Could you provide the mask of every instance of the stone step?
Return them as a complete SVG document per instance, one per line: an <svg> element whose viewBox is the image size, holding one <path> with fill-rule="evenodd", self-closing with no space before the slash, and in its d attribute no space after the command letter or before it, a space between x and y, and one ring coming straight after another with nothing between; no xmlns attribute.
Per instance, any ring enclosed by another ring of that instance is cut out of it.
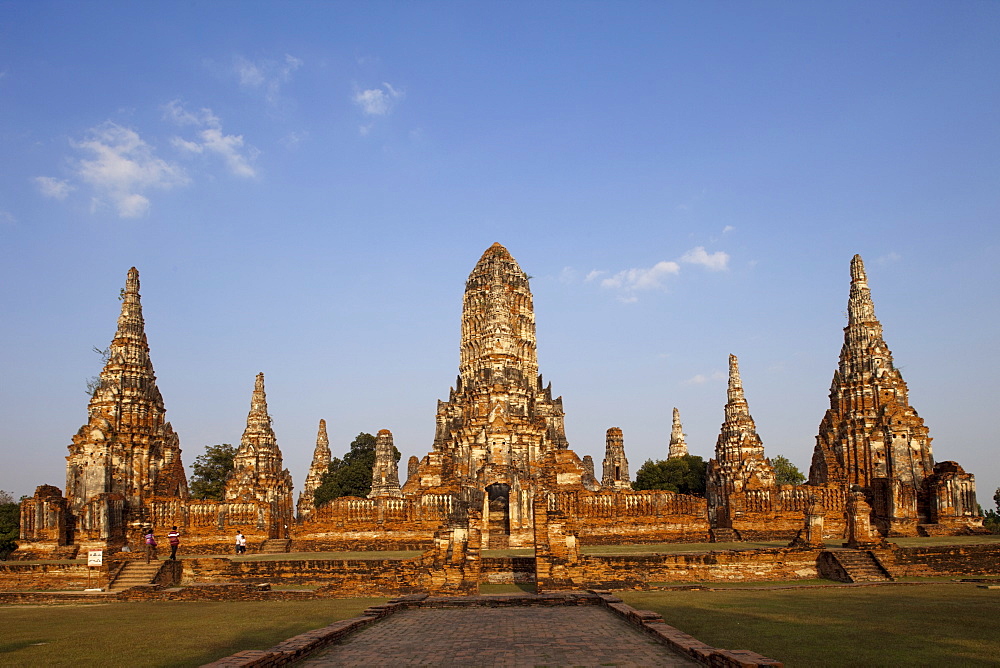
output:
<svg viewBox="0 0 1000 668"><path fill-rule="evenodd" d="M893 579L870 552L857 550L839 550L831 553L847 574L851 582L885 582Z"/></svg>
<svg viewBox="0 0 1000 668"><path fill-rule="evenodd" d="M290 552L291 540L287 539L269 539L264 542L260 550L260 553L271 554Z"/></svg>
<svg viewBox="0 0 1000 668"><path fill-rule="evenodd" d="M132 561L126 563L125 567L119 572L118 576L109 584L108 591L120 591L135 586L152 584L152 582L160 570L164 562L159 561L148 564L141 562Z"/></svg>

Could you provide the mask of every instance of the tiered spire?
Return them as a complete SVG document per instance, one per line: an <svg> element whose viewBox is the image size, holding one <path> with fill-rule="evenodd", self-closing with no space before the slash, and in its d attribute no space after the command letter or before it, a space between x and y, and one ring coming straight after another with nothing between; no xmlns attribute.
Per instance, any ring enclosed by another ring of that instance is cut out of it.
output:
<svg viewBox="0 0 1000 668"><path fill-rule="evenodd" d="M607 429L606 436L606 452L602 467L603 472L601 484L603 488L611 490L631 489L629 470L623 442L623 432L618 426Z"/></svg>
<svg viewBox="0 0 1000 668"><path fill-rule="evenodd" d="M884 338L881 324L876 317L863 261L859 255L854 255L850 268L851 280L847 324L838 366L831 385L830 395L831 405L821 423L810 471L810 483L839 482L867 487L877 478L893 478L915 487L932 472L934 465L927 428L908 401L908 391Z"/></svg>
<svg viewBox="0 0 1000 668"><path fill-rule="evenodd" d="M774 485L774 471L764 456L764 447L758 434L745 397L736 355L729 355L728 401L725 407L725 418L716 445L715 458L709 462L709 478L716 477L715 484L733 491L741 491L747 488Z"/></svg>
<svg viewBox="0 0 1000 668"><path fill-rule="evenodd" d="M268 412L263 373L257 373L246 428L241 439L241 443L234 458L234 470L226 485L226 501L251 500L266 502L276 501L291 508L291 477L288 471L282 469L282 458L271 423L271 417Z"/></svg>
<svg viewBox="0 0 1000 668"><path fill-rule="evenodd" d="M140 508L145 500L155 496L187 497L187 487L180 456L179 440L166 420L163 399L157 387L145 331L139 289L139 273L133 266L129 271L121 296L122 304L115 335L108 349L107 359L88 406L89 420L74 437L67 460L67 495L74 511L79 511L88 500L100 493L122 493L132 508Z"/></svg>
<svg viewBox="0 0 1000 668"><path fill-rule="evenodd" d="M397 456L398 452L394 446L391 432L387 429L381 429L376 436L375 455L372 478L372 488L368 498L385 497L402 497L398 475Z"/></svg>
<svg viewBox="0 0 1000 668"><path fill-rule="evenodd" d="M320 419L315 447L310 468L304 483L297 506L297 513L300 518L307 517L314 509L314 492L321 484L323 474L327 472L332 457L325 419Z"/></svg>
<svg viewBox="0 0 1000 668"><path fill-rule="evenodd" d="M673 408L671 437L669 443L668 459L678 458L689 455L688 449L682 427L678 408Z"/></svg>

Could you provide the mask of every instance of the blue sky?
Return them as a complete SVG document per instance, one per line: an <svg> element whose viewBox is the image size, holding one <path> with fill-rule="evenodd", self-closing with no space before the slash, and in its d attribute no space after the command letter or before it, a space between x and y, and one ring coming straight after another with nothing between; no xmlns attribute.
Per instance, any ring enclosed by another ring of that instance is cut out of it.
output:
<svg viewBox="0 0 1000 668"><path fill-rule="evenodd" d="M769 457L782 454L806 471L840 351L853 253L865 258L876 309L917 411L928 422L937 461L954 459L976 475L984 506L1000 483L995 415L998 329L998 211L1000 207L1000 3L848 2L144 3L0 2L0 418L0 489L27 495L40 483L64 485L66 445L86 419L86 385L114 331L127 268L139 267L147 331L159 384L188 467L207 444L240 441L256 372L264 371L277 438L297 486L307 473L319 418L326 418L337 455L361 432L390 428L404 457L430 450L436 406L456 377L464 280L484 250L498 240L533 279L541 372L564 399L570 447L601 462L606 428L621 426L632 470L666 454L672 407L679 407L692 454L711 457L722 419L728 353L738 354L747 398Z"/></svg>

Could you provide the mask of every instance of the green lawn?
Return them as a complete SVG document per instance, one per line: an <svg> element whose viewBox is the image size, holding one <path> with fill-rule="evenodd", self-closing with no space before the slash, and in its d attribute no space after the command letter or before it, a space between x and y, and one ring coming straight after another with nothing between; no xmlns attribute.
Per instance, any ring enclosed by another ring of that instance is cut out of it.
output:
<svg viewBox="0 0 1000 668"><path fill-rule="evenodd" d="M909 586L845 587L813 587L801 589L758 590L617 592L625 602L637 608L653 610L661 614L668 623L709 644L728 649L749 649L784 662L788 666L995 666L1000 655L1000 634L996 633L994 621L1000 618L1000 590L979 589L973 584L946 583Z"/></svg>
<svg viewBox="0 0 1000 668"><path fill-rule="evenodd" d="M268 648L294 635L330 624L334 621L357 616L368 606L386 602L384 598L330 599L310 601L223 602L164 602L0 607L0 623L4 627L0 642L0 666L37 667L53 666L162 667L198 666L241 650Z"/></svg>

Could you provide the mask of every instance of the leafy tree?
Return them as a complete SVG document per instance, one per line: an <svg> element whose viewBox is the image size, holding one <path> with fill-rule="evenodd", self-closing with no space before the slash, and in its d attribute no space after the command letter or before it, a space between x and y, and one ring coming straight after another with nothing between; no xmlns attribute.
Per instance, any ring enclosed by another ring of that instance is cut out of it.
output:
<svg viewBox="0 0 1000 668"><path fill-rule="evenodd" d="M805 475L788 459L782 455L779 455L770 460L776 475L776 483L779 485L789 484L794 485L802 484L806 479Z"/></svg>
<svg viewBox="0 0 1000 668"><path fill-rule="evenodd" d="M20 522L20 504L14 501L13 496L6 491L0 490L0 560L6 559L17 547L16 541L19 536Z"/></svg>
<svg viewBox="0 0 1000 668"><path fill-rule="evenodd" d="M991 531L994 534L1000 534L1000 506L1000 488L998 488L993 497L997 510L987 510L983 512L980 506L980 511L984 518L984 527Z"/></svg>
<svg viewBox="0 0 1000 668"><path fill-rule="evenodd" d="M372 471L375 460L375 451L376 437L368 433L361 432L350 445L350 449L342 459L336 457L331 460L327 472L323 474L320 486L315 490L314 501L317 506L339 497L348 496L365 497L372 489ZM401 453L394 447L394 455L397 463L401 457Z"/></svg>
<svg viewBox="0 0 1000 668"><path fill-rule="evenodd" d="M666 490L684 494L703 495L705 490L706 464L700 456L686 455L685 456L656 461L648 460L642 465L636 473L633 489L638 490Z"/></svg>
<svg viewBox="0 0 1000 668"><path fill-rule="evenodd" d="M237 448L230 444L206 445L205 453L197 457L192 466L192 476L190 480L190 490L192 498L201 499L216 500L220 501L224 499L225 485L226 481L234 469L234 459Z"/></svg>

